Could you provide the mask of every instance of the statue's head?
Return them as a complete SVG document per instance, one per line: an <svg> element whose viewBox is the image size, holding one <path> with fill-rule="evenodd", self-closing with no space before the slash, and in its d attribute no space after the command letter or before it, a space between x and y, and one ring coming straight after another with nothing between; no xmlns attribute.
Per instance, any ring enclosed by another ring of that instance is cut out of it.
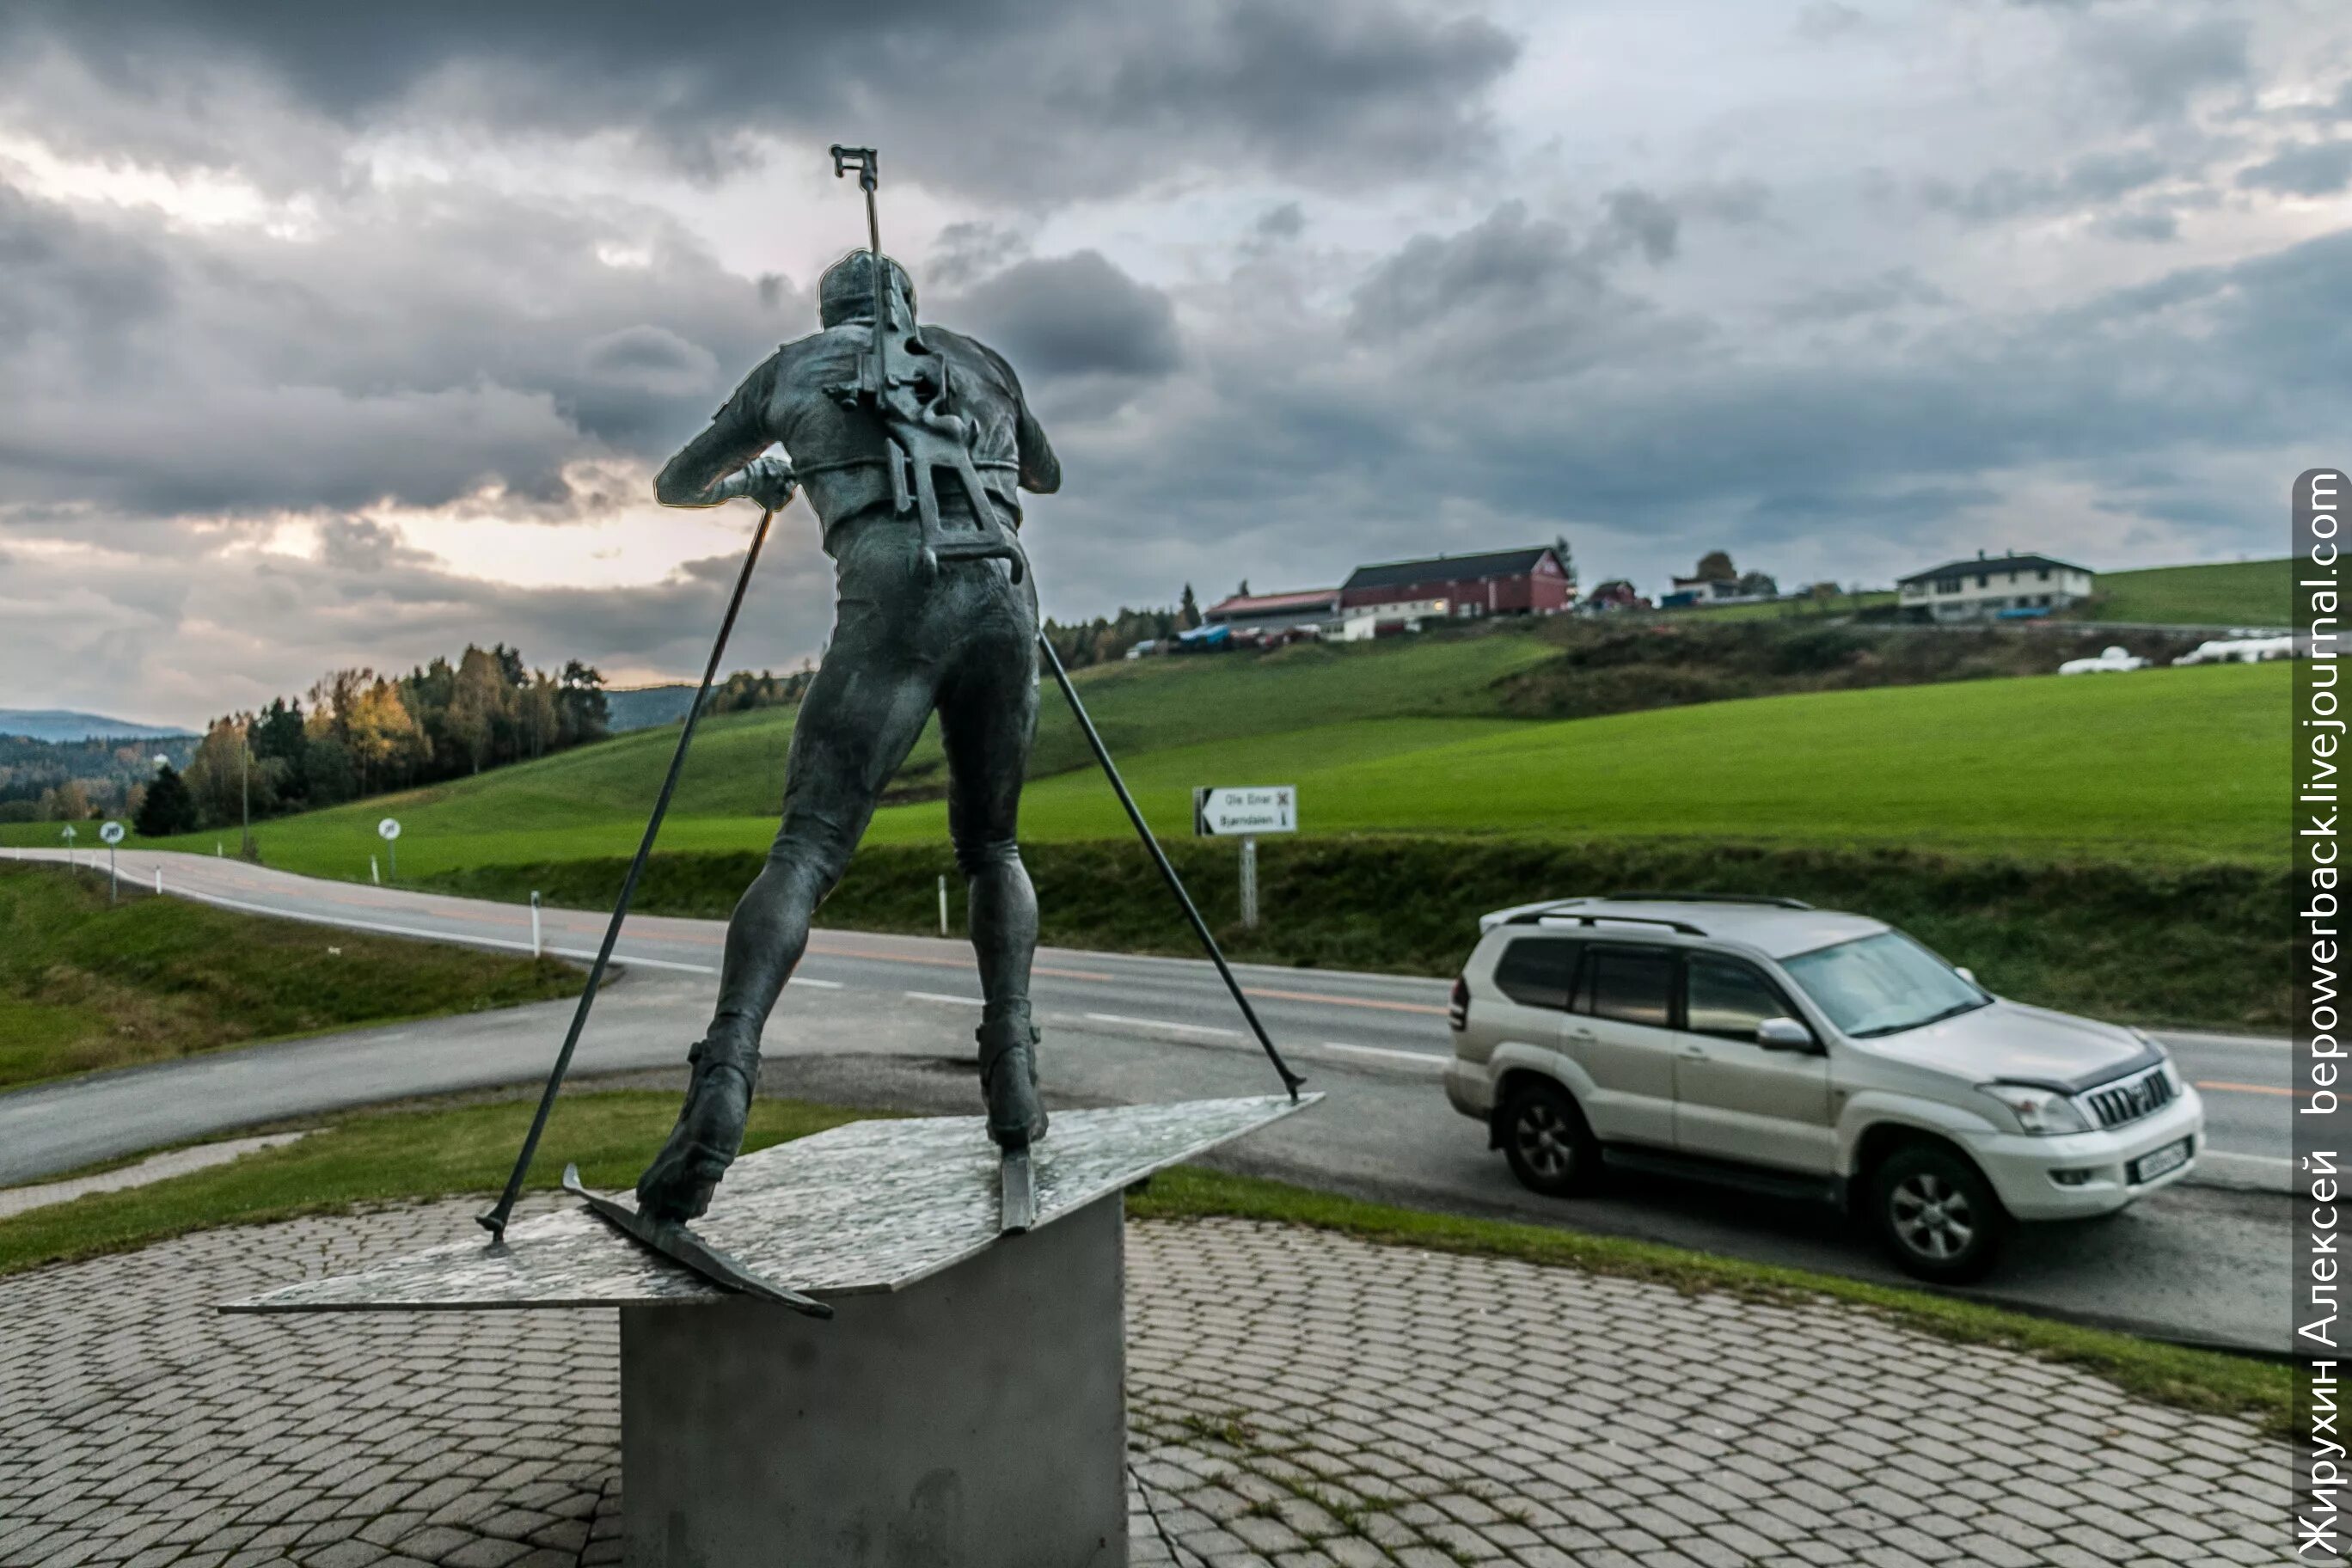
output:
<svg viewBox="0 0 2352 1568"><path fill-rule="evenodd" d="M873 271L871 252L860 248L850 252L823 273L818 288L821 323L828 329L849 321L871 319L873 307ZM894 258L883 258L888 268L888 287L911 321L915 312L916 291L910 277Z"/></svg>

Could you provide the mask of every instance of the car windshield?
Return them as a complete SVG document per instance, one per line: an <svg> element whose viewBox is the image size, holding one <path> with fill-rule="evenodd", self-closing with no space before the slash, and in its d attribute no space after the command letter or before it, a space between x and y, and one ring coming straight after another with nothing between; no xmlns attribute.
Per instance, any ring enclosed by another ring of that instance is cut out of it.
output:
<svg viewBox="0 0 2352 1568"><path fill-rule="evenodd" d="M1907 1030L1988 1005L1992 998L1958 973L1937 955L1900 932L1885 931L1782 960L1782 968L1848 1037L1878 1037Z"/></svg>

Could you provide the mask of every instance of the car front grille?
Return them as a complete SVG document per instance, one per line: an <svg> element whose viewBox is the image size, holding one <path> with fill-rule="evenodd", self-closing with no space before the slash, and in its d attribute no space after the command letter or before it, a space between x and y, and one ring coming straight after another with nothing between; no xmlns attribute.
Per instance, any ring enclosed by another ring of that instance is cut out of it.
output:
<svg viewBox="0 0 2352 1568"><path fill-rule="evenodd" d="M2104 1128L2115 1128L2150 1115L2170 1102L2175 1096L2162 1067L2089 1091L2083 1097L2091 1106Z"/></svg>

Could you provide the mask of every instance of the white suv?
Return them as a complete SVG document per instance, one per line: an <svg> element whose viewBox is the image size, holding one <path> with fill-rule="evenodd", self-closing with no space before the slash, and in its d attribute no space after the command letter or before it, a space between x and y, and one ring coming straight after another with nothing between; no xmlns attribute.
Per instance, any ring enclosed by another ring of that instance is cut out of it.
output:
<svg viewBox="0 0 2352 1568"><path fill-rule="evenodd" d="M2011 1222L2108 1214L2186 1174L2202 1145L2202 1105L2158 1044L2138 1031L2001 1000L1913 939L1878 921L1780 899L1677 894L1582 898L1511 908L1482 918L1482 936L1454 988L1454 1053L1445 1082L1454 1107L1484 1122L1523 1184L1553 1196L1587 1190L1602 1163L1822 1195L1849 1205L1873 1225L1902 1267L1923 1278L1953 1282L1979 1277L1993 1262Z"/></svg>

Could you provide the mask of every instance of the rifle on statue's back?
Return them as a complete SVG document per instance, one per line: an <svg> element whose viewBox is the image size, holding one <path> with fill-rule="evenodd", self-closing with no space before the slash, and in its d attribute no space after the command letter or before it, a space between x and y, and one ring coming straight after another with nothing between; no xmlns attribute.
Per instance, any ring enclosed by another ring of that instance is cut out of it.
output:
<svg viewBox="0 0 2352 1568"><path fill-rule="evenodd" d="M953 412L950 367L945 357L925 345L910 317L902 331L891 316L889 265L879 246L877 208L878 159L876 149L834 145L831 150L837 178L856 170L868 215L874 317L870 346L860 357L856 381L831 389L844 405L867 408L883 425L894 510L902 515L912 507L919 514L923 561L933 571L943 561L1005 559L1016 583L1025 574L1025 562L1013 531L1006 526L981 479L971 448L977 434L971 422ZM975 526L971 531L945 529L940 518L934 474L942 468L954 473L966 497Z"/></svg>

